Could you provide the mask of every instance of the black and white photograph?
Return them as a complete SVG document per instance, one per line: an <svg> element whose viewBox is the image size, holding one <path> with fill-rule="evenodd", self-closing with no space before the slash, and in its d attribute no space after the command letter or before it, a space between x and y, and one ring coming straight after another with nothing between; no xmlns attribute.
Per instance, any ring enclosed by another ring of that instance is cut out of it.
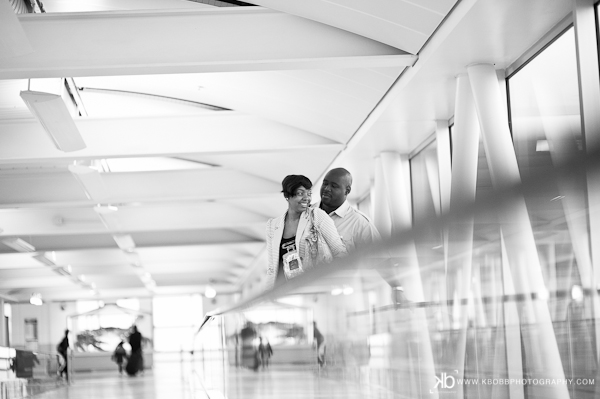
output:
<svg viewBox="0 0 600 399"><path fill-rule="evenodd" d="M599 399L600 391L600 0L0 0L0 399Z"/></svg>

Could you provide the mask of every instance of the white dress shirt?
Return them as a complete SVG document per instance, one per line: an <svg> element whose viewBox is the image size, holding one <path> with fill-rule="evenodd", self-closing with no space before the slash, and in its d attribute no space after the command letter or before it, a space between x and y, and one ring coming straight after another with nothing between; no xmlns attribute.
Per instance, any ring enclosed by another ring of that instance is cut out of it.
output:
<svg viewBox="0 0 600 399"><path fill-rule="evenodd" d="M372 243L382 239L377 229L367 216L350 205L347 199L341 206L329 214L333 221L338 231L344 242L349 253L359 250ZM317 205L320 207L320 203Z"/></svg>

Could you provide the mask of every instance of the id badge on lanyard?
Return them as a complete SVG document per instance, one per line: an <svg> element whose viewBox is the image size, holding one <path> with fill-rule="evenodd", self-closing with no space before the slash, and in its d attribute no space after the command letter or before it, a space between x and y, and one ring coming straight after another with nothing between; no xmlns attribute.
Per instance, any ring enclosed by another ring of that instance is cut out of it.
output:
<svg viewBox="0 0 600 399"><path fill-rule="evenodd" d="M295 243L292 242L282 248L289 250L284 254L282 258L283 262L283 266L285 274L288 279L295 277L303 273L303 270L301 260L298 251L295 247Z"/></svg>

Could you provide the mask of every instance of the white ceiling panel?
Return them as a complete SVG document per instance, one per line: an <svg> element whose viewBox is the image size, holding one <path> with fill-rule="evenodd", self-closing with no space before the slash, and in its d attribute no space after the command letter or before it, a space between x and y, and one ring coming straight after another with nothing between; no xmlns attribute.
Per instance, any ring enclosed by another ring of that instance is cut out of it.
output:
<svg viewBox="0 0 600 399"><path fill-rule="evenodd" d="M211 163L218 162L223 166L233 169L244 170L248 173L274 181L281 182L286 175L293 174L301 174L306 176L310 179L316 179L332 161L342 148L342 146L332 147L325 148L319 148L304 150L282 151L276 151L264 153L220 155L216 156L208 155L204 155L194 156L193 159L203 162ZM282 191L279 186L277 192Z"/></svg>
<svg viewBox="0 0 600 399"><path fill-rule="evenodd" d="M115 276L97 275L89 275L89 281L94 282L97 290L109 289L128 288L143 288L144 285L138 276L119 275Z"/></svg>
<svg viewBox="0 0 600 399"><path fill-rule="evenodd" d="M0 270L9 269L39 269L42 264L31 256L36 254L22 253L2 253L0 256Z"/></svg>
<svg viewBox="0 0 600 399"><path fill-rule="evenodd" d="M21 268L15 267L8 269L0 269L0 280L5 280L19 278L38 278L55 277L59 275L49 267L43 266L45 267L31 268Z"/></svg>
<svg viewBox="0 0 600 399"><path fill-rule="evenodd" d="M278 191L278 183L240 172L221 168L212 168L203 170L193 170L127 173L102 173L101 177L106 187L106 195L102 198L105 203L150 202L173 200L200 200L237 197L240 191L245 192L247 197L262 196L269 196ZM58 206L62 203L95 205L95 201L86 197L85 192L70 172L62 170L50 173L30 174L5 172L2 178L3 185L0 189L0 201L3 207L9 207L15 204L54 204ZM186 183L193 180L193 186Z"/></svg>
<svg viewBox="0 0 600 399"><path fill-rule="evenodd" d="M71 264L72 274L76 276L79 275L84 275L88 277L90 281L97 282L97 276L104 276L119 279L125 276L133 276L139 280L139 278L135 267L127 263L121 262L113 262L109 263L103 262L90 264L89 262L73 262Z"/></svg>
<svg viewBox="0 0 600 399"><path fill-rule="evenodd" d="M170 9L176 9L180 8L187 9L192 9L213 8L209 5L191 1L179 0L112 0L92 1L70 0L44 0L43 4L47 13L74 12L118 11L129 10L141 10L145 9L149 10Z"/></svg>
<svg viewBox="0 0 600 399"><path fill-rule="evenodd" d="M413 54L417 53L444 18L456 0L441 0L434 3L432 1L420 2L396 0L373 0L369 1L351 0L254 0L254 4L292 14L333 26L385 43Z"/></svg>
<svg viewBox="0 0 600 399"><path fill-rule="evenodd" d="M239 262L243 262L245 263L209 260L201 259L195 262L185 262L145 263L143 268L154 276L163 274L176 275L186 275L199 273L211 276L215 273L221 273L225 272L232 276L241 274L245 269L243 265L248 264L252 259L252 257L248 257L244 258L238 258Z"/></svg>
<svg viewBox="0 0 600 399"><path fill-rule="evenodd" d="M218 260L223 258L222 253L227 252L228 256L228 260L232 261L240 257L254 256L262 247L263 243L240 243L236 244L210 245L186 246L154 247L152 248L141 248L136 251L140 256L144 263L165 262L171 261L175 262L190 259Z"/></svg>
<svg viewBox="0 0 600 399"><path fill-rule="evenodd" d="M163 156L199 153L232 153L326 146L337 143L314 134L262 118L243 114L226 114L221 112L212 115L169 118L90 119L77 119L76 124L88 148L70 153L64 153L55 148L51 140L37 121L7 121L0 124L2 131L0 138L0 163L53 160L96 159L115 157L151 156Z"/></svg>
<svg viewBox="0 0 600 399"><path fill-rule="evenodd" d="M31 53L33 49L27 35L24 30L19 20L13 11L11 4L5 1L0 6L0 59L6 59L10 57L17 57L26 54Z"/></svg>
<svg viewBox="0 0 600 399"><path fill-rule="evenodd" d="M286 14L255 7L237 8L233 7L207 10L188 10L132 11L97 13L58 13L38 15L20 15L19 20L34 52L8 59L0 65L0 79L152 74L157 73L177 73L343 67L346 62L355 61L362 67L412 65L415 60L411 55L379 42L323 24ZM176 26L177 29L157 29L156 26Z"/></svg>
<svg viewBox="0 0 600 399"><path fill-rule="evenodd" d="M33 278L29 277L25 278L16 278L2 279L0 282L0 289L18 289L22 287L30 288L59 287L75 286L78 283L59 275L53 276L43 276L39 278Z"/></svg>

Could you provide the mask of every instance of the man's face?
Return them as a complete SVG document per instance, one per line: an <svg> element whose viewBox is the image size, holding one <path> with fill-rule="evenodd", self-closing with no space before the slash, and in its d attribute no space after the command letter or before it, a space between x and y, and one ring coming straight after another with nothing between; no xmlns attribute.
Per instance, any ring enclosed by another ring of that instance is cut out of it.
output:
<svg viewBox="0 0 600 399"><path fill-rule="evenodd" d="M342 175L343 174L329 172L324 179L320 190L321 202L326 206L333 209L336 209L343 204L350 190L348 184L346 176Z"/></svg>

